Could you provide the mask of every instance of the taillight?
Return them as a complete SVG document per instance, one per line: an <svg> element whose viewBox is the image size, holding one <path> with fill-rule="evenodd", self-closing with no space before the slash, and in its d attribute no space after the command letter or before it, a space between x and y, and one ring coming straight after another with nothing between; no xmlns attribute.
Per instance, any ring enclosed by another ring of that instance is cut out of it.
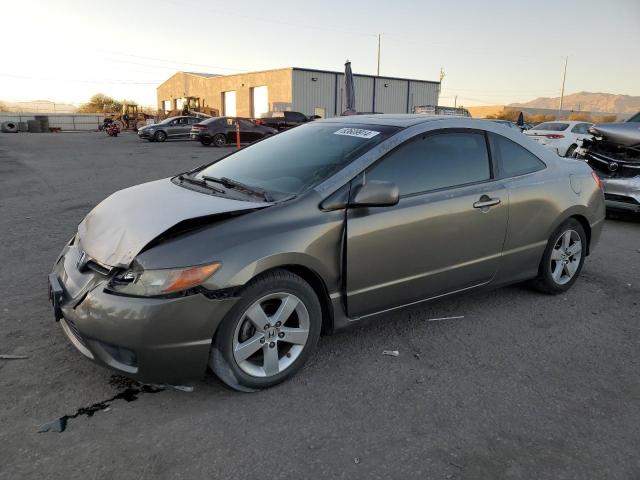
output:
<svg viewBox="0 0 640 480"><path fill-rule="evenodd" d="M546 137L550 139L559 139L564 138L564 135L558 134L547 134Z"/></svg>
<svg viewBox="0 0 640 480"><path fill-rule="evenodd" d="M601 180L598 175L594 172L592 170L591 174L595 182L602 192L604 192L604 186Z"/></svg>
<svg viewBox="0 0 640 480"><path fill-rule="evenodd" d="M196 124L191 128L198 129L205 129L206 127L204 125Z"/></svg>
<svg viewBox="0 0 640 480"><path fill-rule="evenodd" d="M257 125L262 125L263 123L261 119L255 119L254 122Z"/></svg>

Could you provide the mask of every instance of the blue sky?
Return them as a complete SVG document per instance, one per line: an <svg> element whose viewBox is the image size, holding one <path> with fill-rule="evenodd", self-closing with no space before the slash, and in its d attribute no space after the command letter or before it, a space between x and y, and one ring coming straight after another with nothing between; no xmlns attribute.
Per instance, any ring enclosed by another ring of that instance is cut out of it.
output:
<svg viewBox="0 0 640 480"><path fill-rule="evenodd" d="M155 87L177 70L233 73L289 66L341 70L345 59L350 58L355 73L375 74L377 34L382 34L381 75L437 80L441 66L445 72L441 104L452 104L455 95L463 105L499 104L559 95L564 55L569 55L566 92L590 91L640 95L640 0L586 1L378 1L255 1L171 0L103 1L86 0L28 1L1 0L4 45L0 70L0 100L50 99L59 102L80 103L96 92L133 99L143 104L155 104ZM16 48L8 48L8 38L15 42Z"/></svg>

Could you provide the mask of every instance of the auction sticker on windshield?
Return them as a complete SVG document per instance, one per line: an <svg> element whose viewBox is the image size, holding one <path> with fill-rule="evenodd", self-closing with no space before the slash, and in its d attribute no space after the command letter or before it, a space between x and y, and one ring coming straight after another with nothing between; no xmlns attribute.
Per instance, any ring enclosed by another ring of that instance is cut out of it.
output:
<svg viewBox="0 0 640 480"><path fill-rule="evenodd" d="M361 138L369 139L374 137L381 132L369 130L357 128L342 128L333 133L337 135L351 136Z"/></svg>

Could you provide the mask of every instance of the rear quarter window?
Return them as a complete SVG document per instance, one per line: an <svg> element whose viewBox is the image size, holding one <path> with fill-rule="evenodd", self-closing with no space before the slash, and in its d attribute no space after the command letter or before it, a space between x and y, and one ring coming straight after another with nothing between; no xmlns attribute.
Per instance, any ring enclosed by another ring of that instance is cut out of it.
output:
<svg viewBox="0 0 640 480"><path fill-rule="evenodd" d="M547 166L538 157L520 145L507 138L495 133L488 133L490 146L493 158L495 159L500 177L511 177L530 173L544 169Z"/></svg>

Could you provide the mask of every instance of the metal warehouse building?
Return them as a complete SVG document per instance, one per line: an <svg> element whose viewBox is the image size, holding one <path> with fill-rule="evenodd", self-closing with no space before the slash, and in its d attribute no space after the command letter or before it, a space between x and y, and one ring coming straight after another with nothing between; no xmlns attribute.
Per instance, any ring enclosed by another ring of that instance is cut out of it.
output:
<svg viewBox="0 0 640 480"><path fill-rule="evenodd" d="M157 89L158 109L166 112L182 109L186 102L194 102L200 106L216 109L223 115L258 118L266 111L298 111L310 116L330 117L339 115L345 110L344 73L291 67L279 69L223 76L204 73L178 72L161 84ZM354 74L356 107L358 112L411 113L415 105L438 105L439 82L422 80Z"/></svg>

